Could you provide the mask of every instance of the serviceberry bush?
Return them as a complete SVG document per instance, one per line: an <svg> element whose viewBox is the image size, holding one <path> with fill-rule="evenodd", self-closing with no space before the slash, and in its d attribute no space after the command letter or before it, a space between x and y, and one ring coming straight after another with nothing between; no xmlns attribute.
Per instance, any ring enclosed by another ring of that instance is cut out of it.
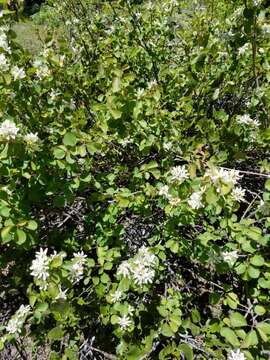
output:
<svg viewBox="0 0 270 360"><path fill-rule="evenodd" d="M270 14L263 1L133 0L65 0L45 6L48 36L40 53L32 54L18 44L13 28L13 14L7 11L0 14L0 157L1 307L0 348L3 354L13 345L23 359L125 359L129 360L170 359L262 360L269 358L270 350L270 168L269 84L270 38Z"/></svg>

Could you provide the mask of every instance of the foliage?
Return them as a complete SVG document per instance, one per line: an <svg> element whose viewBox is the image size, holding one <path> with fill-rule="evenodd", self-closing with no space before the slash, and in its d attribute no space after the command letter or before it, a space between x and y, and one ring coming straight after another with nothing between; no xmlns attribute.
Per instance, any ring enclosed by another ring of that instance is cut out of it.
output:
<svg viewBox="0 0 270 360"><path fill-rule="evenodd" d="M51 359L76 359L84 356L124 359L267 359L270 351L269 295L270 283L269 229L270 225L270 180L264 181L269 171L269 84L270 28L268 13L258 1L187 1L183 0L123 1L68 0L55 5L51 24L62 26L59 36L48 35L46 46L40 54L31 54L19 45L12 29L12 14L3 14L0 34L0 117L0 174L1 266L4 295L16 294L18 309L2 327L1 349L9 342L18 345L19 340L31 338L33 351L43 345L49 346Z"/></svg>

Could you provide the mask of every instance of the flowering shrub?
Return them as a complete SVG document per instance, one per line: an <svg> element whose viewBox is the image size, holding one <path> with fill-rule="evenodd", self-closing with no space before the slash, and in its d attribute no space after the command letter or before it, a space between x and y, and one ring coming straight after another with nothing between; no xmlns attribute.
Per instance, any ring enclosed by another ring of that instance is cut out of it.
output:
<svg viewBox="0 0 270 360"><path fill-rule="evenodd" d="M1 14L0 39L0 172L1 280L3 288L1 300L7 315L2 321L0 347L4 353L10 345L16 346L23 358L39 358L41 350L50 359L202 359L255 360L268 359L270 351L269 291L270 287L269 254L270 201L269 126L269 14L260 1L204 1L166 0L124 1L66 0L53 6L51 28L42 53L33 56L18 44L12 29L12 13Z"/></svg>

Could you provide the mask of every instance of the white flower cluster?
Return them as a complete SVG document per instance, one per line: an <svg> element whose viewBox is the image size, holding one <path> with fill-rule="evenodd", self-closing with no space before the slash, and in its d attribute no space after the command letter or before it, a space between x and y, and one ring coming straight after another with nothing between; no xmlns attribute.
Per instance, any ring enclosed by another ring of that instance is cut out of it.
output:
<svg viewBox="0 0 270 360"><path fill-rule="evenodd" d="M244 354L238 349L235 351L230 351L230 353L228 355L228 360L246 360L246 358Z"/></svg>
<svg viewBox="0 0 270 360"><path fill-rule="evenodd" d="M67 297L66 293L68 289L62 290L61 286L59 286L58 291L59 291L57 296L56 296L55 300L66 300L67 298Z"/></svg>
<svg viewBox="0 0 270 360"><path fill-rule="evenodd" d="M111 295L111 299L113 303L115 303L119 301L120 301L120 300L122 297L122 291L118 290L117 290L112 294Z"/></svg>
<svg viewBox="0 0 270 360"><path fill-rule="evenodd" d="M234 200L238 202L242 202L245 201L245 189L244 189L239 186L233 189L231 194Z"/></svg>
<svg viewBox="0 0 270 360"><path fill-rule="evenodd" d="M182 166L177 166L172 168L171 173L171 180L174 181L182 182L187 179L189 178L188 173L185 166L184 165Z"/></svg>
<svg viewBox="0 0 270 360"><path fill-rule="evenodd" d="M124 316L120 317L119 316L118 323L121 329L122 330L124 331L131 326L132 322L131 318L127 315L122 315Z"/></svg>
<svg viewBox="0 0 270 360"><path fill-rule="evenodd" d="M261 29L264 35L269 35L270 33L270 25L268 24L263 24L261 27Z"/></svg>
<svg viewBox="0 0 270 360"><path fill-rule="evenodd" d="M244 54L249 50L250 46L250 45L249 43L245 43L243 46L238 49L238 55L240 56Z"/></svg>
<svg viewBox="0 0 270 360"><path fill-rule="evenodd" d="M240 174L238 170L232 169L225 169L221 167L219 168L214 167L212 168L207 170L205 174L205 177L209 177L215 186L219 187L221 183L229 185L236 185L239 179L240 180L242 176Z"/></svg>
<svg viewBox="0 0 270 360"><path fill-rule="evenodd" d="M8 334L13 334L13 335L21 333L21 330L25 320L26 316L30 313L31 309L32 308L28 305L21 305L19 309L17 311L8 322L6 328L5 328Z"/></svg>
<svg viewBox="0 0 270 360"><path fill-rule="evenodd" d="M0 30L0 48L1 48L8 53L11 53L11 48L9 46L7 37L6 33L6 29L3 27L1 27Z"/></svg>
<svg viewBox="0 0 270 360"><path fill-rule="evenodd" d="M233 266L235 262L236 262L238 258L238 254L237 250L232 250L234 251L226 251L222 253L223 258L225 262L226 262L231 266Z"/></svg>
<svg viewBox="0 0 270 360"><path fill-rule="evenodd" d="M84 270L86 264L86 260L87 256L82 250L81 252L75 253L73 254L72 265L70 272L72 282L75 283L81 280L83 276Z"/></svg>
<svg viewBox="0 0 270 360"><path fill-rule="evenodd" d="M16 127L15 123L9 120L5 120L0 126L0 137L8 141L13 140L16 138L18 131L19 133L19 128Z"/></svg>
<svg viewBox="0 0 270 360"><path fill-rule="evenodd" d="M33 62L33 67L34 67L36 71L36 75L38 78L40 80L50 75L50 70L46 63L42 60L40 59L38 59Z"/></svg>
<svg viewBox="0 0 270 360"><path fill-rule="evenodd" d="M237 122L242 125L245 125L253 127L257 127L259 126L259 122L257 120L253 120L248 114L245 114L237 117Z"/></svg>
<svg viewBox="0 0 270 360"><path fill-rule="evenodd" d="M169 203L171 206L176 207L181 204L181 199L177 197L174 198L170 197L169 199Z"/></svg>
<svg viewBox="0 0 270 360"><path fill-rule="evenodd" d="M156 256L149 251L149 249L144 246L138 251L138 253L136 256L128 261L122 262L118 268L117 275L120 275L124 277L130 278L136 285L140 286L152 283L154 279L155 275L155 268L157 264L157 260Z"/></svg>
<svg viewBox="0 0 270 360"><path fill-rule="evenodd" d="M219 168L213 167L209 169L205 172L205 177L209 177L215 186L217 190L217 192L221 192L221 185L223 184L233 186L232 192L231 193L232 197L235 201L240 202L245 201L245 189L243 189L239 186L234 187L241 178L243 176L241 176L239 171L234 169L225 169L221 167Z"/></svg>
<svg viewBox="0 0 270 360"><path fill-rule="evenodd" d="M198 209L203 207L202 198L204 191L205 193L205 188L200 189L202 190L192 193L192 194L188 200L188 205L193 209Z"/></svg>
<svg viewBox="0 0 270 360"><path fill-rule="evenodd" d="M24 141L28 143L29 144L33 144L38 142L39 141L39 137L38 137L37 133L31 133L33 132L26 134L24 137Z"/></svg>
<svg viewBox="0 0 270 360"><path fill-rule="evenodd" d="M16 65L12 67L11 72L11 73L13 77L14 81L19 80L20 80L26 77L26 74L23 68L20 68Z"/></svg>
<svg viewBox="0 0 270 360"><path fill-rule="evenodd" d="M169 193L169 186L167 185L163 185L159 190L159 195L164 197L169 200L170 198L171 200L171 195Z"/></svg>
<svg viewBox="0 0 270 360"><path fill-rule="evenodd" d="M31 275L38 280L40 289L42 290L46 290L48 286L47 281L47 280L49 276L49 264L51 259L47 255L47 253L48 249L42 250L44 249L40 249L40 251L35 254L36 256L31 265L30 270L32 270Z"/></svg>
<svg viewBox="0 0 270 360"><path fill-rule="evenodd" d="M8 71L9 70L9 66L10 66L9 62L4 53L0 53L0 70L4 72Z"/></svg>

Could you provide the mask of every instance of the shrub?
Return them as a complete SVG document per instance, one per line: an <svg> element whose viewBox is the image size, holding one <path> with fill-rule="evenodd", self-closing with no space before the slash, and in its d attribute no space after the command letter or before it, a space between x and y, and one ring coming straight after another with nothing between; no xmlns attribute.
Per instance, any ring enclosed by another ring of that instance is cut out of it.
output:
<svg viewBox="0 0 270 360"><path fill-rule="evenodd" d="M54 20L61 29L57 37L49 36L44 50L38 55L32 55L18 45L10 26L12 20L8 14L1 17L0 44L1 53L0 108L1 120L0 169L1 263L4 301L16 308L2 327L1 348L13 343L17 346L30 340L32 355L38 357L40 347L45 346L50 359L105 358L114 359L267 359L270 349L269 298L270 279L269 266L270 187L268 155L270 130L268 118L269 74L269 28L267 12L258 2L201 1L120 1L68 0L55 5Z"/></svg>

